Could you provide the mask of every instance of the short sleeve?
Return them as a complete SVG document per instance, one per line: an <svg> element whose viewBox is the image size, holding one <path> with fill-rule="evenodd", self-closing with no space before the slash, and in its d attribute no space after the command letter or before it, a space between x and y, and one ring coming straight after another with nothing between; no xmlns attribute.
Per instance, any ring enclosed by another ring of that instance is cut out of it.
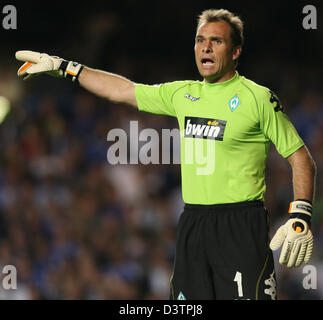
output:
<svg viewBox="0 0 323 320"><path fill-rule="evenodd" d="M275 146L278 152L285 158L289 157L293 153L303 146L304 146L304 143L293 124L291 122L286 114L285 114L280 102L276 94L267 88L264 93L259 100L260 120L260 127L263 133Z"/></svg>
<svg viewBox="0 0 323 320"><path fill-rule="evenodd" d="M137 102L138 108L141 112L142 111L155 114L166 115L176 117L176 111L173 104L173 96L176 91L185 84L184 81L177 81L173 82L164 83L159 85L154 85L136 84L135 89L135 94Z"/></svg>

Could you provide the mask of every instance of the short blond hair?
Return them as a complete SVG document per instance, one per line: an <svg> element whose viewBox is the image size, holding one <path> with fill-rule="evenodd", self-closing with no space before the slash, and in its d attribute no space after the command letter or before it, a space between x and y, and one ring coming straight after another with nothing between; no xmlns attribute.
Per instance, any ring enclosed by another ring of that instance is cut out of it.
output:
<svg viewBox="0 0 323 320"><path fill-rule="evenodd" d="M199 15L198 20L197 31L201 25L205 23L224 21L230 25L231 29L231 38L233 46L242 46L244 41L243 32L243 22L240 17L225 9L209 9L204 11Z"/></svg>

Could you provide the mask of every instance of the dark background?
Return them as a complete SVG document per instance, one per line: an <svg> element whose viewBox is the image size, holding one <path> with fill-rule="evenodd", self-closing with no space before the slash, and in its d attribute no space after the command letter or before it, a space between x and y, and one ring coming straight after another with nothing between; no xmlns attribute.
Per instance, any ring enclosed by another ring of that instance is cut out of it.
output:
<svg viewBox="0 0 323 320"><path fill-rule="evenodd" d="M295 125L313 155L318 167L317 188L313 220L315 243L311 264L317 272L317 289L305 290L303 286L304 273L303 268L289 270L276 264L279 299L323 299L323 224L321 219L323 211L322 179L323 173L322 38L322 6L319 1L167 1L145 1L37 2L14 2L0 4L1 9L7 4L15 5L18 13L18 30L6 30L0 27L0 93L11 101L12 111L0 127L1 152L0 157L0 267L11 263L17 267L18 287L15 291L0 290L2 299L167 299L174 254L174 243L177 221L182 209L179 165L134 165L112 166L106 160L107 145L106 134L113 128L129 129L129 120L139 120L140 128L154 128L158 130L177 127L176 121L170 118L138 113L127 106L117 105L96 97L66 80L59 80L44 76L25 82L17 78L16 72L20 65L14 58L15 51L24 49L44 52L125 76L136 82L151 84L177 80L200 79L195 65L193 49L197 15L206 8L225 8L239 15L245 22L245 43L238 67L239 73L273 90L278 94L286 112ZM270 211L271 234L286 220L289 203L292 199L291 172L287 162L272 147L268 157L266 205ZM317 8L318 30L304 30L302 8L309 3Z"/></svg>

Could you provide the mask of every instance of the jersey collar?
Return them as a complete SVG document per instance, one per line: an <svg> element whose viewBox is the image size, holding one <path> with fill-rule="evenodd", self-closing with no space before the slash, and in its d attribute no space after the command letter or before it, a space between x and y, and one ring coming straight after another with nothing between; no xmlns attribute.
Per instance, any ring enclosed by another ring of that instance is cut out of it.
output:
<svg viewBox="0 0 323 320"><path fill-rule="evenodd" d="M205 78L202 83L203 85L203 86L212 88L213 89L221 89L230 85L237 81L239 79L239 75L238 71L236 71L234 76L230 79L226 81L218 83L209 83L205 81Z"/></svg>

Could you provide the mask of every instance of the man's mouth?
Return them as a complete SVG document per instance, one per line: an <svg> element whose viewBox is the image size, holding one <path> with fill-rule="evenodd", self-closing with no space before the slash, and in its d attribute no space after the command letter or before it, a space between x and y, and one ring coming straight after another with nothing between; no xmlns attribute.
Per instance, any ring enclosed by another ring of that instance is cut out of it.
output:
<svg viewBox="0 0 323 320"><path fill-rule="evenodd" d="M203 66L213 65L215 62L213 59L209 58L203 58L202 57L201 62Z"/></svg>

